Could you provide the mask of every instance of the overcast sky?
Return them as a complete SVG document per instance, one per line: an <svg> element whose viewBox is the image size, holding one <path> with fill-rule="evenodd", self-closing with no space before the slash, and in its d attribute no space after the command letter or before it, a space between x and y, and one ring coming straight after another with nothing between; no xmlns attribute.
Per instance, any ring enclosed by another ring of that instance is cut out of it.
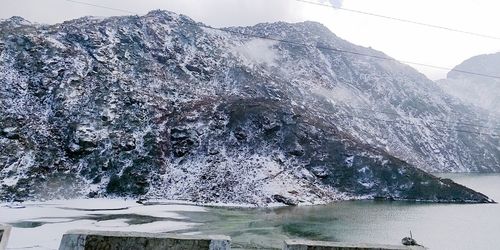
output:
<svg viewBox="0 0 500 250"><path fill-rule="evenodd" d="M453 32L392 21L375 17L352 13L337 9L313 5L293 0L77 0L85 2L127 10L140 14L144 14L153 9L164 9L187 15L196 20L216 27L227 26L252 25L257 23L280 21L296 22L310 20L321 22L337 35L353 43L383 51L390 56L403 61L411 61L451 68L473 55L500 52L500 41ZM363 11L463 30L500 37L500 1L496 0L338 0L316 0L317 2L330 3L338 7ZM50 24L87 15L102 16L127 15L118 11L87 6L63 0L0 0L0 18L8 18L15 15L23 17L31 21ZM446 71L411 65L434 80L445 77Z"/></svg>

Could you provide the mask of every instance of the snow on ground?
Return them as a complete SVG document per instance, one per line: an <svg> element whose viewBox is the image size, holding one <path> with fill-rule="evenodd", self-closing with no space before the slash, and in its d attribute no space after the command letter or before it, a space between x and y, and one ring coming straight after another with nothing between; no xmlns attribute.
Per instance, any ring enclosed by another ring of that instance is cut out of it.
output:
<svg viewBox="0 0 500 250"><path fill-rule="evenodd" d="M156 232L167 232L195 227L197 223L190 222L188 218L178 215L180 211L204 212L208 209L199 206L174 203L164 203L145 206L137 203L133 200L115 199L79 199L75 200L56 200L41 202L27 202L23 204L26 208L10 208L4 204L0 204L0 223L13 225L7 249L58 249L61 238L66 231L76 229L125 231Z"/></svg>

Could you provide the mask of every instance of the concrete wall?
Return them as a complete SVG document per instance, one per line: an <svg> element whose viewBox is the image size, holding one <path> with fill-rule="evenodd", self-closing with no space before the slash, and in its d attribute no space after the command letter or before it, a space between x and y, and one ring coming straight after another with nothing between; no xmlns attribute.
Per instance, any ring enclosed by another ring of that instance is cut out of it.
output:
<svg viewBox="0 0 500 250"><path fill-rule="evenodd" d="M7 225L4 225L0 224L0 250L4 250L6 249L9 237L10 236L11 226Z"/></svg>
<svg viewBox="0 0 500 250"><path fill-rule="evenodd" d="M333 242L318 241L296 240L286 240L284 245L283 250L355 250L416 250L423 250L427 248L418 246L414 246L410 247L401 245L402 246L388 245L369 244L355 243Z"/></svg>
<svg viewBox="0 0 500 250"><path fill-rule="evenodd" d="M105 250L110 249L117 250L121 249L150 250L223 250L230 249L230 238L226 236L203 236L199 235L193 236L178 235L159 233L123 232L97 231L73 230L63 235L60 245L59 250Z"/></svg>

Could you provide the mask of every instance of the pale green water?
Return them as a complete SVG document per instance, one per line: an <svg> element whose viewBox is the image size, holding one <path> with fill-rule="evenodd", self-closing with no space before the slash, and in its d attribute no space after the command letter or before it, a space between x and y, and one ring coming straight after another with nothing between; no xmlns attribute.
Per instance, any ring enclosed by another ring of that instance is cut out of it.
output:
<svg viewBox="0 0 500 250"><path fill-rule="evenodd" d="M448 250L476 249L500 250L500 204L436 204L428 203L357 201L341 202L324 206L290 207L271 209L242 209L204 208L195 206L174 204L162 204L146 206L136 204L134 200L105 199L28 202L25 209L13 209L0 205L0 223L12 224L13 228L8 249L57 249L63 233L72 229L159 232L200 233L230 235L233 240L233 248L259 249L272 248L281 249L284 238L299 238L317 240L396 244L412 230L414 237L422 244L431 249ZM442 175L486 194L495 200L500 201L500 175L457 174L453 175Z"/></svg>
<svg viewBox="0 0 500 250"><path fill-rule="evenodd" d="M208 213L186 213L192 220L205 223L193 230L211 234L223 234L231 236L236 247L251 248L281 248L283 240L289 238L302 238L306 239L393 244L399 244L401 239L412 231L414 237L420 243L431 249L453 250L468 249L486 249L496 250L500 249L500 204L439 204L403 202L350 201L321 206L295 207L272 209L213 209ZM500 174L444 174L440 175L484 193L495 200L500 201Z"/></svg>

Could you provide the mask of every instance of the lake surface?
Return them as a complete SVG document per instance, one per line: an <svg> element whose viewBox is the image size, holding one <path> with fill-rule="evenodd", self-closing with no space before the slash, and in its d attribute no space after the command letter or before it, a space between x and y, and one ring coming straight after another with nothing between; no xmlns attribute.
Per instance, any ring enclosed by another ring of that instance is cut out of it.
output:
<svg viewBox="0 0 500 250"><path fill-rule="evenodd" d="M401 239L408 235L411 229L414 238L420 243L431 249L453 250L466 249L500 249L499 237L500 233L500 204L443 204L404 202L370 201L347 201L323 206L293 207L260 210L250 209L245 210L237 209L214 209L208 214L188 213L190 217L203 224L198 230L209 233L218 233L230 235L240 246L261 248L280 247L284 238L303 238L315 240L325 240L393 244L400 244ZM484 193L495 200L500 201L500 174L440 174L441 177L451 178L457 182Z"/></svg>
<svg viewBox="0 0 500 250"><path fill-rule="evenodd" d="M498 239L500 235L500 204L445 204L375 201L349 201L319 206L268 208L270 209L244 209L210 208L176 204L147 206L137 205L134 201L114 200L72 200L28 204L26 209L16 209L0 208L0 222L13 223L15 227L11 236L9 249L56 249L63 232L69 229L118 230L125 231L172 232L195 234L224 234L232 237L234 248L258 249L281 248L283 240L290 238L393 244L399 244L401 239L408 235L411 230L415 239L430 249L450 250L471 249L500 250ZM443 174L439 176L452 179L487 195L495 200L500 201L500 174Z"/></svg>

